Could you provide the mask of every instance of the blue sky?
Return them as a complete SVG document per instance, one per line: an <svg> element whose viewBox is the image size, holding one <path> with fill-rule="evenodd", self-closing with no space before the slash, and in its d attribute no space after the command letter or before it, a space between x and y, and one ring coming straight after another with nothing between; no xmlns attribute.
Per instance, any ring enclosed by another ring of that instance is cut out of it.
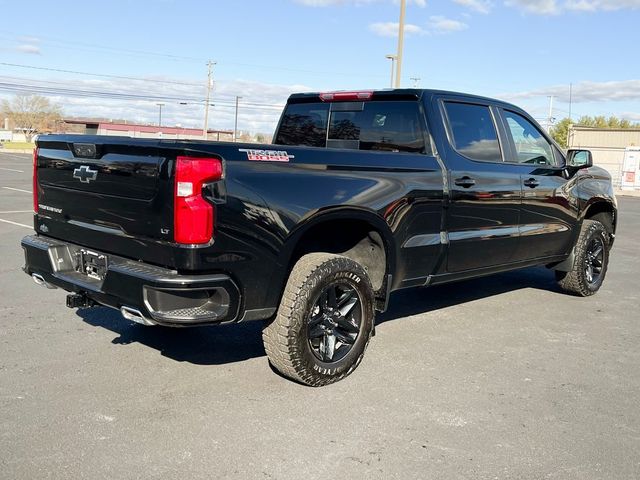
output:
<svg viewBox="0 0 640 480"><path fill-rule="evenodd" d="M26 90L39 88L62 106L66 115L123 118L145 122L157 121L157 101L164 102L163 123L200 127L207 58L216 61L211 128L230 128L233 124L233 100L241 94L240 129L268 132L274 127L281 105L292 91L381 88L389 86L390 65L384 54L395 53L399 4L393 0L287 0L263 1L114 0L101 5L68 1L31 1L28 10L18 2L0 1L3 18L24 19L0 25L0 83L10 86L0 90L0 96L10 96L16 85L27 85ZM420 87L449 89L500 97L521 105L539 119L547 117L548 95L555 95L555 118L567 116L569 84L573 83L573 117L588 114L618 115L640 122L640 75L639 48L640 0L412 0L407 7L403 86L412 86L411 77L419 77ZM165 100L96 98L95 91L169 98ZM66 70L97 74L88 75L42 69ZM74 90L82 90L84 97L74 96ZM188 99L188 105L179 105L179 99Z"/></svg>

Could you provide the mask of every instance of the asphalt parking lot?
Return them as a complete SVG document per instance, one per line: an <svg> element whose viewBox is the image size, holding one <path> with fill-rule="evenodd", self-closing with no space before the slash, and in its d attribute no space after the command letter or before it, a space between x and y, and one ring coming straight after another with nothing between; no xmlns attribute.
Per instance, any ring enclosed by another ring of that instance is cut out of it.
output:
<svg viewBox="0 0 640 480"><path fill-rule="evenodd" d="M31 156L0 153L0 479L73 478L238 478L287 479L316 478L623 479L640 478L640 310L638 289L640 272L640 198L620 198L620 225L607 279L599 295L585 299L567 296L556 290L551 271L532 269L442 287L402 291L393 295L390 311L379 317L377 331L360 368L343 382L316 390L287 381L271 371L262 346L259 323L183 330L143 327L124 320L119 313L102 307L78 312L64 307L65 292L37 287L21 270L23 259L19 241L31 229Z"/></svg>

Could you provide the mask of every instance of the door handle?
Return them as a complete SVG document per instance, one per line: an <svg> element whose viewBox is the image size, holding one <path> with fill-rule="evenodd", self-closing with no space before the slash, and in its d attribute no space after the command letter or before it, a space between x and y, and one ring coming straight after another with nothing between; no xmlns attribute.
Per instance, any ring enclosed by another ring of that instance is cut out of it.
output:
<svg viewBox="0 0 640 480"><path fill-rule="evenodd" d="M540 185L540 182L533 178L529 178L523 182L524 185L531 188L535 188Z"/></svg>
<svg viewBox="0 0 640 480"><path fill-rule="evenodd" d="M454 183L459 186L461 186L464 188L468 188L476 184L476 182L474 179L467 176L462 177L454 180Z"/></svg>

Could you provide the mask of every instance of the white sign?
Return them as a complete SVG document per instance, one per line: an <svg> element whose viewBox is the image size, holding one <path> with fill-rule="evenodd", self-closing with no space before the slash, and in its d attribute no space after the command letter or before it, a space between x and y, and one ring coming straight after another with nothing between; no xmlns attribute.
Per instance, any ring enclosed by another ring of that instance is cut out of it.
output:
<svg viewBox="0 0 640 480"><path fill-rule="evenodd" d="M640 188L640 147L627 147L624 154L621 185L623 189L628 189Z"/></svg>

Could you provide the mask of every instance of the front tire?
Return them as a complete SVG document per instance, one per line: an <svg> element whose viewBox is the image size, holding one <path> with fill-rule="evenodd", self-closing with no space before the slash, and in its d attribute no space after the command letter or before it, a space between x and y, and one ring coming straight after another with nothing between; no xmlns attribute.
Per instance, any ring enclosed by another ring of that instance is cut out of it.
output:
<svg viewBox="0 0 640 480"><path fill-rule="evenodd" d="M322 386L341 380L354 371L361 361L372 334L374 323L374 294L368 275L361 265L347 257L324 253L312 253L302 257L293 268L286 285L276 317L263 331L263 341L269 360L273 367L286 377L310 386Z"/></svg>
<svg viewBox="0 0 640 480"><path fill-rule="evenodd" d="M583 297L595 294L601 287L607 271L610 245L609 234L601 222L594 220L584 220L575 249L575 256L572 268L569 272L556 271L556 278L561 289L568 293Z"/></svg>

